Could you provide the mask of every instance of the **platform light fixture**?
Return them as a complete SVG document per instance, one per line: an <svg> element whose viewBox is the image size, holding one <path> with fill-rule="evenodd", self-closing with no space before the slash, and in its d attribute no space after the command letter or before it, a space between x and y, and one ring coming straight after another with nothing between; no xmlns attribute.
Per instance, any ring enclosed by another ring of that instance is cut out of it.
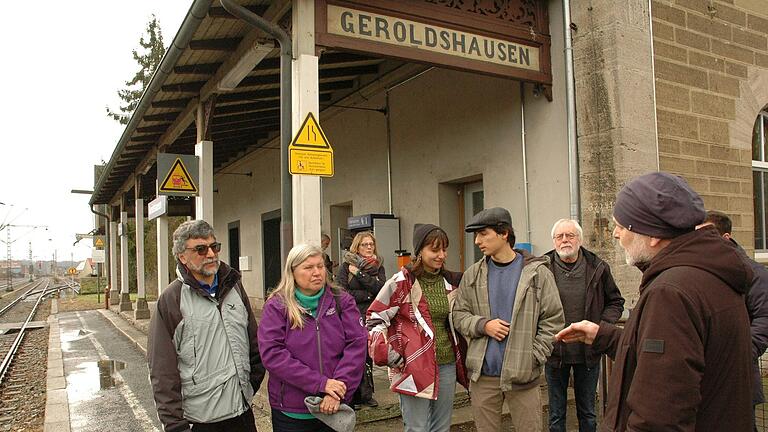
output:
<svg viewBox="0 0 768 432"><path fill-rule="evenodd" d="M229 91L234 90L245 77L271 52L275 49L275 43L271 40L260 40L255 42L252 46L236 63L224 76L219 83L217 87L219 91Z"/></svg>

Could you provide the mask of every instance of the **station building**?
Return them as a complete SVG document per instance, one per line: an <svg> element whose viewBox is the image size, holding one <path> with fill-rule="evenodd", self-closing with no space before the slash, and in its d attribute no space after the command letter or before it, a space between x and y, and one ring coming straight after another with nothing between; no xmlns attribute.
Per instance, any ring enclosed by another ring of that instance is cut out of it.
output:
<svg viewBox="0 0 768 432"><path fill-rule="evenodd" d="M90 203L107 206L112 302L145 315L143 272L139 273L139 302L133 306L127 296L127 247L116 248L125 235L121 225L131 216L138 224L157 223L159 249L169 248L166 215L146 222L147 206L167 176L157 168L158 153L199 155L198 198L168 200L167 214L204 218L213 224L223 245L221 259L240 269L253 306L258 309L280 275L281 231L291 233L294 241L319 242L321 232L332 236L331 256L338 262L351 229L374 225L388 275L395 273L395 250L410 250L414 223L435 223L446 229L451 242L447 267L464 270L481 256L462 226L483 207L501 206L510 209L518 243L541 255L552 248L551 225L560 218L579 218L585 231L585 246L607 259L631 307L637 292L639 272L627 266L611 235L611 213L616 193L631 177L659 169L683 175L704 198L707 207L727 212L734 220L736 239L759 258L768 260L766 233L768 105L768 4L761 0L645 0L572 2L565 0L464 1L460 0L236 0L237 4L291 35L291 79L281 93L280 49L274 37L229 13L218 1L195 0L97 183ZM287 161L281 163L281 101L291 110L290 138L299 131L308 113L313 113L333 149L333 177L285 176ZM174 263L159 263L158 287L166 285ZM280 218L287 207L293 213L288 223ZM290 184L291 200L285 200L285 186Z"/></svg>

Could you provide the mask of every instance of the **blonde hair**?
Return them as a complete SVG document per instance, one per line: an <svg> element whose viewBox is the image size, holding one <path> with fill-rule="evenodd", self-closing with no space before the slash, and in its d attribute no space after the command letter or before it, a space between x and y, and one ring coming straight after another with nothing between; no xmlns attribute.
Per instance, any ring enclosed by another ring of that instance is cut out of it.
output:
<svg viewBox="0 0 768 432"><path fill-rule="evenodd" d="M275 289L269 294L268 299L274 297L278 297L285 307L287 316L291 329L302 328L304 324L303 311L295 295L296 285L293 271L305 261L312 257L323 255L322 249L319 246L307 244L298 244L291 249L287 257L281 280ZM335 296L337 291L331 287Z"/></svg>
<svg viewBox="0 0 768 432"><path fill-rule="evenodd" d="M357 254L359 254L360 245L366 237L370 237L374 244L374 248L373 253L374 256L378 257L377 248L377 244L376 240L372 231L363 231L356 234L350 246L350 252Z"/></svg>

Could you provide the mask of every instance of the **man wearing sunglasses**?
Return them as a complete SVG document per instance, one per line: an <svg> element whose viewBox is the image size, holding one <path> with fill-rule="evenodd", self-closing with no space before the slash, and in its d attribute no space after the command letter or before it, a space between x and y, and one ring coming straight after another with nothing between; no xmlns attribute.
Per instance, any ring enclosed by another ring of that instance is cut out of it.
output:
<svg viewBox="0 0 768 432"><path fill-rule="evenodd" d="M251 402L265 375L258 348L256 322L240 277L240 273L219 260L221 244L217 242L212 227L202 219L182 223L173 234L173 253L177 260L177 278L163 291L158 300L156 313L152 316L148 341L148 358L150 374L158 416L166 432L189 431L256 431Z"/></svg>

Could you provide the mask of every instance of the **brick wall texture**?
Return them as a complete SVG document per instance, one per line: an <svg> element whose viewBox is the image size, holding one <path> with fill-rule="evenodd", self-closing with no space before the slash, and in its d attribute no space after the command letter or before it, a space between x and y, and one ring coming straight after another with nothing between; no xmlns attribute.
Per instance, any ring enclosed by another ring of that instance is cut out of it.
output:
<svg viewBox="0 0 768 432"><path fill-rule="evenodd" d="M656 83L657 120L660 169L683 175L703 197L707 208L724 211L733 218L736 240L749 249L753 249L753 202L751 164L751 148L733 137L734 125L744 129L749 122L737 122L738 115L757 116L756 112L739 113L740 99L756 95L745 95L744 85L749 73L768 74L768 0L756 10L739 8L739 0L722 1L716 0L652 0L654 62ZM768 105L768 98L758 103Z"/></svg>

